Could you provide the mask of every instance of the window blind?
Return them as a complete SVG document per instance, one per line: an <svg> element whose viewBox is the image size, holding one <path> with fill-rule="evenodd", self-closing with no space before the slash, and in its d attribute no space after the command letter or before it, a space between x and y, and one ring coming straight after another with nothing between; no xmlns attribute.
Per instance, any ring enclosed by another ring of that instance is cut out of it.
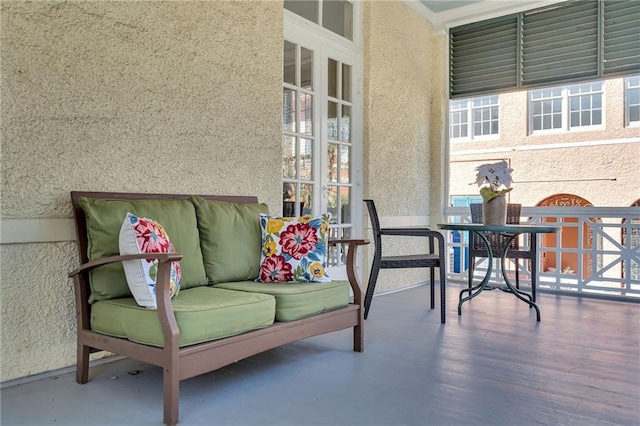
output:
<svg viewBox="0 0 640 426"><path fill-rule="evenodd" d="M464 94L472 92L476 93L511 87L517 84L517 21L514 16L483 25L466 27L451 33L450 76L452 94Z"/></svg>
<svg viewBox="0 0 640 426"><path fill-rule="evenodd" d="M451 99L512 90L590 80L607 77L640 73L640 0L583 0L568 2L450 29L450 95Z"/></svg>
<svg viewBox="0 0 640 426"><path fill-rule="evenodd" d="M608 76L630 74L640 72L640 3L636 0L626 1L606 1L603 5L603 75Z"/></svg>
<svg viewBox="0 0 640 426"><path fill-rule="evenodd" d="M598 78L598 6L597 2L588 1L573 3L566 6L558 6L547 9L522 14L522 85L528 85L538 83L547 83L580 78Z"/></svg>

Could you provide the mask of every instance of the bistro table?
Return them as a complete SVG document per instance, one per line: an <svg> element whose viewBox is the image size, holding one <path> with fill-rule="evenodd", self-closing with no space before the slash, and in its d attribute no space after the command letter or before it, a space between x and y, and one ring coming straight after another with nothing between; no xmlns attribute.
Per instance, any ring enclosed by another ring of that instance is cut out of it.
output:
<svg viewBox="0 0 640 426"><path fill-rule="evenodd" d="M474 232L483 242L487 249L487 256L489 263L486 274L480 283L474 286L470 289L465 289L460 292L460 298L458 306L458 315L462 315L462 304L480 294L483 290L492 288L487 286L492 272L493 262L494 257L488 240L485 234L490 233L500 234L508 238L500 255L502 275L507 287L502 290L512 293L519 299L523 301L536 310L537 321L540 321L540 310L536 304L532 299L531 295L515 288L511 283L506 273L506 258L511 242L521 234L528 233L532 239L536 238L536 234L543 233L557 233L560 227L537 225L489 225L470 223L449 223L447 224L438 224L438 228L445 230ZM463 298L462 296L465 292L469 292L468 296ZM532 282L532 288L537 284Z"/></svg>

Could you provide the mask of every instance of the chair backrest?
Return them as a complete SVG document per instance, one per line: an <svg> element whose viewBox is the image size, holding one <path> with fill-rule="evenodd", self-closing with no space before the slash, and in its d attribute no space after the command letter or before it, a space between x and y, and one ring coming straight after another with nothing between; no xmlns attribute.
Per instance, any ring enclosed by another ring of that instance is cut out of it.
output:
<svg viewBox="0 0 640 426"><path fill-rule="evenodd" d="M378 216L374 201L375 200L369 199L362 200L365 202L367 207L371 223L373 233L375 240L375 244L377 245L380 238L380 225Z"/></svg>
<svg viewBox="0 0 640 426"><path fill-rule="evenodd" d="M521 204L511 203L507 203L507 213L506 224L520 224L521 208ZM497 234L490 234L489 239L490 245L493 251L501 251L504 247L507 238ZM483 223L482 204L476 203L471 203L470 207L472 223ZM486 249L483 242L473 233L471 233L471 249L484 251ZM510 249L517 250L519 247L518 239L516 238L511 242Z"/></svg>

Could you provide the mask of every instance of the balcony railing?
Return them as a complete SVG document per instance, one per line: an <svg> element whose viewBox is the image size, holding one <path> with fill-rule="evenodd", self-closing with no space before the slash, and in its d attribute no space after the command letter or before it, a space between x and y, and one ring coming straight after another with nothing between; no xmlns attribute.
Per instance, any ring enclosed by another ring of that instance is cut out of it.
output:
<svg viewBox="0 0 640 426"><path fill-rule="evenodd" d="M553 224L561 228L558 234L538 234L538 290L543 291L630 300L640 302L640 207L522 207L521 223L540 224ZM468 277L468 234L447 231L448 251L447 279L467 282ZM471 222L469 207L450 207L444 212L449 223ZM530 261L519 260L521 285L531 286ZM476 282L487 271L487 259L476 259ZM519 236L520 248L530 247L529 234ZM500 267L495 267L490 281L498 282L502 280ZM507 273L510 279L515 271L515 262L507 261Z"/></svg>

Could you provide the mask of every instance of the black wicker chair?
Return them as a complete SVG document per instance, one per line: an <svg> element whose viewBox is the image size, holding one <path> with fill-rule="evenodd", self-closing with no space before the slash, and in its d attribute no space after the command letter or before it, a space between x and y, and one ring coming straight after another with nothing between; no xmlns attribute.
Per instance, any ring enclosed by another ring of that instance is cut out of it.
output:
<svg viewBox="0 0 640 426"><path fill-rule="evenodd" d="M531 265L532 299L535 303L536 297L536 275L537 265L535 253L537 240L533 235L530 243L531 247L527 250L520 250L518 238L512 240L511 244L508 250L506 258L513 259L515 266L515 276L516 288L520 289L519 264L519 259L531 259ZM470 236L469 253L469 270L468 279L469 289L471 289L473 278L476 258L480 258L487 257L487 250L485 245L477 235L472 232ZM490 245L494 259L499 258L509 237L494 233L487 233L486 236ZM520 224L521 204L508 203L506 224ZM482 204L470 204L471 218L473 223L483 223Z"/></svg>
<svg viewBox="0 0 640 426"><path fill-rule="evenodd" d="M375 249L364 304L365 308L364 316L366 320L371 305L379 270L386 268L430 268L430 286L431 310L435 308L435 275L434 268L439 268L441 316L441 324L445 323L445 243L442 234L425 227L381 228L374 201L370 199L365 199L372 227ZM429 253L412 255L382 256L382 236L428 237ZM435 250L437 240L437 253Z"/></svg>

